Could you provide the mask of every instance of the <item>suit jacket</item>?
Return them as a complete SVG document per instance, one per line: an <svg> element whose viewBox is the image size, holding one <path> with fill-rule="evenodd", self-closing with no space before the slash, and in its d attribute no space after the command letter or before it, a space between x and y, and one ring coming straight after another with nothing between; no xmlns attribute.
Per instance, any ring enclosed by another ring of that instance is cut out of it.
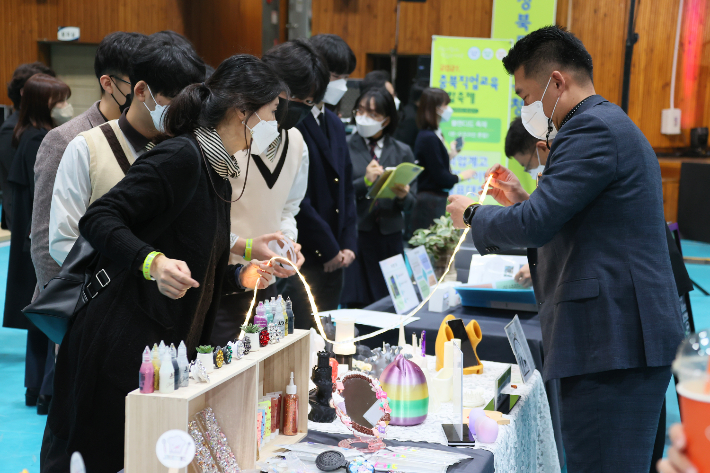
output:
<svg viewBox="0 0 710 473"><path fill-rule="evenodd" d="M12 192L7 185L9 172L11 167L15 150L12 146L12 136L19 119L19 112L16 111L6 119L0 128L0 189L3 193L2 204L2 228L10 229L11 225L12 197Z"/></svg>
<svg viewBox="0 0 710 473"><path fill-rule="evenodd" d="M35 189L32 217L32 231L31 254L35 269L38 287L35 291L35 296L47 283L51 279L59 273L60 267L49 254L49 225L53 188L58 167L64 152L70 141L80 133L89 130L106 122L98 107L98 101L86 111L63 125L53 129L46 135L38 151L34 169Z"/></svg>
<svg viewBox="0 0 710 473"><path fill-rule="evenodd" d="M359 134L355 133L348 137L347 141L353 168L352 175L357 205L358 227L359 231L371 231L376 225L384 236L402 231L404 227L403 210L410 210L416 201L414 188L410 188L410 193L403 199L381 199L376 202L377 207L370 212L372 200L366 197L370 188L365 184L364 179L366 168L372 160L368 144ZM386 134L379 164L384 167L395 167L404 162L414 163L414 157L410 147Z"/></svg>
<svg viewBox="0 0 710 473"><path fill-rule="evenodd" d="M560 130L554 142L538 187L528 200L510 207L484 206L477 210L472 221L473 242L481 254L518 247L529 247L528 256L541 321L545 362L543 375L546 380L618 369L670 366L683 335L677 292L670 262L663 211L660 167L654 151L642 133L620 108L599 96L591 96Z"/></svg>
<svg viewBox="0 0 710 473"><path fill-rule="evenodd" d="M298 127L309 150L309 165L308 188L305 196L300 205L300 211L296 216L298 228L302 230L299 241L302 245L302 251L305 257L324 264L334 258L342 248L357 252L357 219L354 190L352 184L352 164L349 154L344 126L338 117L324 106L323 114L319 118L324 121L329 134L325 134L312 114L308 115Z"/></svg>
<svg viewBox="0 0 710 473"><path fill-rule="evenodd" d="M419 164L424 167L424 171L418 176L418 192L425 191L447 194L452 187L459 182L458 176L450 171L450 161L448 152L444 144L434 131L430 130L421 130L416 137L416 142L414 150L415 158Z"/></svg>

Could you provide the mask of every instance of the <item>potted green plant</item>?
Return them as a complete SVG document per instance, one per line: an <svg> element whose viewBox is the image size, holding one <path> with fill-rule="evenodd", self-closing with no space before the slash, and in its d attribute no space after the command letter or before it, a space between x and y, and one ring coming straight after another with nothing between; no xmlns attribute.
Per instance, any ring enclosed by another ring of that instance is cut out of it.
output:
<svg viewBox="0 0 710 473"><path fill-rule="evenodd" d="M251 345L251 351L256 351L260 348L259 341L259 333L263 328L259 325L253 324L246 324L241 327L245 337L248 338Z"/></svg>
<svg viewBox="0 0 710 473"><path fill-rule="evenodd" d="M450 216L447 214L439 218L434 218L434 224L426 229L417 229L408 243L413 247L424 246L431 259L437 279L441 278L451 257L461 235L460 230L454 228L453 221ZM452 280L455 280L455 268L452 266L449 276L454 276Z"/></svg>
<svg viewBox="0 0 710 473"><path fill-rule="evenodd" d="M214 371L213 354L213 347L208 345L206 346L199 346L196 348L197 352L197 359L202 363L205 368L207 373L210 373Z"/></svg>

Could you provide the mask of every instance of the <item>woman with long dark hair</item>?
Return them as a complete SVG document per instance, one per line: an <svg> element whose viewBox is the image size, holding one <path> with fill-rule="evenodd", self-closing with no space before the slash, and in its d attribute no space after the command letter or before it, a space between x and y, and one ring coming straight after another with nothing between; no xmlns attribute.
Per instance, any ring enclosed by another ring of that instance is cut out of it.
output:
<svg viewBox="0 0 710 473"><path fill-rule="evenodd" d="M417 183L418 187L417 199L412 216L412 231L421 228L427 228L432 225L434 219L443 216L446 210L448 193L458 182L470 179L474 175L474 170L467 170L458 175L452 173L450 169L450 162L457 154L456 150L446 146L445 140L440 128L440 122L450 120L453 110L449 105L450 97L444 90L437 88L426 88L422 93L417 111L417 125L420 130L417 136L414 149L415 159L425 169L418 177Z"/></svg>
<svg viewBox="0 0 710 473"><path fill-rule="evenodd" d="M37 406L37 414L47 415L52 393L54 358L54 344L23 315L21 310L31 302L37 280L30 253L30 233L34 194L34 166L40 143L49 130L72 118L72 106L66 102L72 92L65 83L54 77L46 74L35 74L28 79L23 88L18 121L12 136L12 145L16 150L9 170L8 181L13 203L11 219L13 225L6 291L3 326L28 330L25 374L26 406Z"/></svg>
<svg viewBox="0 0 710 473"><path fill-rule="evenodd" d="M231 185L228 178L249 171L238 167L233 154L267 138L274 126L279 94L287 88L270 67L251 55L236 55L225 60L205 82L188 86L170 102L165 121L166 139L132 165L121 182L89 207L79 226L81 233L102 255L113 272L110 282L77 317L61 345L57 361L55 395L42 448L42 473L68 470L70 452L81 451L88 471L118 472L124 465L124 404L127 393L137 388L137 376L144 348L164 340L167 344L184 342L192 359L197 345L208 345L220 295L227 289L241 290L266 287L272 272L263 262L229 266Z"/></svg>
<svg viewBox="0 0 710 473"><path fill-rule="evenodd" d="M410 147L392 137L398 123L398 114L393 97L385 87L373 87L365 90L357 100L352 115L357 131L348 137L348 146L353 168L353 185L355 192L358 217L358 257L345 271L345 282L341 303L351 307L364 307L388 295L388 289L380 270L380 261L403 252L403 232L404 224L403 211L412 209L415 201L409 185L397 185L393 188L394 198L378 199L373 206L371 199L367 198L368 192L386 168L395 167L404 162L414 163L414 157Z"/></svg>

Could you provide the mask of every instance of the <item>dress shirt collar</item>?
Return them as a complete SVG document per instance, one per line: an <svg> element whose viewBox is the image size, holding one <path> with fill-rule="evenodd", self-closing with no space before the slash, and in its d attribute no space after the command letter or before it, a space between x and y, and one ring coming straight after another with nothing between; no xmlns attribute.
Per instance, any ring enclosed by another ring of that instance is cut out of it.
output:
<svg viewBox="0 0 710 473"><path fill-rule="evenodd" d="M199 127L193 131L196 138L208 161L215 171L224 179L240 177L240 170L236 158L228 153L219 135L214 128Z"/></svg>
<svg viewBox="0 0 710 473"><path fill-rule="evenodd" d="M320 109L317 104L312 107L312 114L319 124L320 122L320 117L323 113L323 109L324 105L322 103Z"/></svg>
<svg viewBox="0 0 710 473"><path fill-rule="evenodd" d="M141 134L130 124L126 116L128 109L126 109L118 120L118 125L128 142L136 152L140 151L152 144L152 141Z"/></svg>

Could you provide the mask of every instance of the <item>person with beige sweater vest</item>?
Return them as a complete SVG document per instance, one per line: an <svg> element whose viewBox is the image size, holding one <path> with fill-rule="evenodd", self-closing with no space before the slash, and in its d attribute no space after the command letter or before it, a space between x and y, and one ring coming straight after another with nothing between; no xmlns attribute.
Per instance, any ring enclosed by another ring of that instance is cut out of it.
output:
<svg viewBox="0 0 710 473"><path fill-rule="evenodd" d="M133 103L119 118L82 133L71 141L67 147L58 168L53 189L49 228L49 254L61 266L79 235L79 221L91 204L106 193L122 179L131 164L154 146L152 141L163 129L164 114L172 98L188 85L203 81L205 74L205 64L195 51L163 34L157 33L148 37L131 59L130 81L133 86Z"/></svg>

